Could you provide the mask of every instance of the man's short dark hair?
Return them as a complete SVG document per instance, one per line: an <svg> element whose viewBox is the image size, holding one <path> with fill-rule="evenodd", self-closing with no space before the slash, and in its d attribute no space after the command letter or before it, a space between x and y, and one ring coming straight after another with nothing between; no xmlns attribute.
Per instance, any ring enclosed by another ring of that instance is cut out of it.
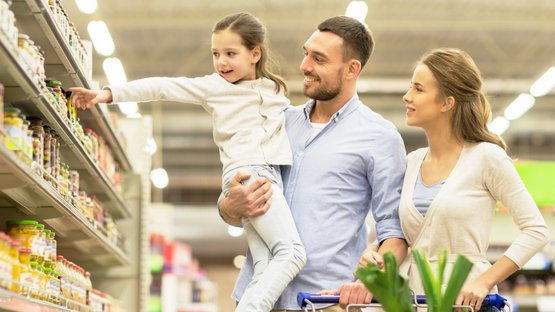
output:
<svg viewBox="0 0 555 312"><path fill-rule="evenodd" d="M343 39L344 43L344 60L355 58L361 62L362 67L364 67L372 53L374 45L374 40L368 28L364 24L353 18L345 16L337 16L328 19L318 25L318 30L322 32L328 31L335 34Z"/></svg>

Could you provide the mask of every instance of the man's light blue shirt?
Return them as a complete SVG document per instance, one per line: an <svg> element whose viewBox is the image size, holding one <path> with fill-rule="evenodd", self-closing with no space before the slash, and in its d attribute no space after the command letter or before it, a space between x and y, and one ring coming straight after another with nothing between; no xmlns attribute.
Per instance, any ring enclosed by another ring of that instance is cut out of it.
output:
<svg viewBox="0 0 555 312"><path fill-rule="evenodd" d="M313 131L310 122L309 115L315 103L312 99L304 105L290 108L286 111L286 127L293 155L293 165L282 167L285 197L290 207L308 258L306 265L285 290L274 308L299 310L296 300L298 291L315 292L325 289L334 289L345 283L354 281L353 272L366 245L368 233L365 224L366 215L371 207L375 223L379 243L388 238L404 238L399 222L398 209L401 190L406 164L406 153L402 139L394 125L366 106L355 96L333 116L331 121L319 134L312 138ZM252 277L252 258L248 252L247 259L240 272L232 296L236 301L240 298Z"/></svg>

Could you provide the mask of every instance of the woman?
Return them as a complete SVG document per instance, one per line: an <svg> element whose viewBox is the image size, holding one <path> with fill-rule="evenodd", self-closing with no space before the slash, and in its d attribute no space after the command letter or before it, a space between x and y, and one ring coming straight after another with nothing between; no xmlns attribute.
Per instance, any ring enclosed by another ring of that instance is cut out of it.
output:
<svg viewBox="0 0 555 312"><path fill-rule="evenodd" d="M497 292L497 284L504 280L521 267L548 242L549 232L542 215L523 184L506 152L506 146L502 139L487 129L487 123L491 113L490 106L482 90L482 80L478 69L469 54L457 49L437 49L428 53L417 63L409 89L403 98L406 108L407 125L424 128L429 146L410 153L407 158L407 168L402 191L399 211L401 223L408 245L413 249L424 250L433 267L439 250L448 250L447 275L457 255L462 254L472 261L474 265L456 301L457 304L470 305L479 310L486 295ZM487 261L486 256L495 208L498 201L507 208L520 232L501 258L492 265ZM408 274L410 287L417 294L424 294L417 267L412 259L408 259ZM368 253L361 260L361 265L370 262L382 262L375 254ZM494 307L481 311L497 311Z"/></svg>
<svg viewBox="0 0 555 312"><path fill-rule="evenodd" d="M420 149L409 154L399 211L402 227L409 245L413 248L425 250L432 264L439 250L448 249L450 263L457 254L463 254L474 262L474 266L457 300L457 304L470 305L479 310L486 295L497 292L496 285L521 267L549 241L548 229L539 210L518 175L511 160L506 152L506 145L500 137L488 131L487 125L491 112L489 104L482 90L482 80L476 65L467 53L456 49L437 49L425 55L415 69L409 90L404 97L407 125L424 128L429 147ZM492 265L486 260L493 215L498 201L507 207L520 231L516 238L501 258ZM408 271L411 288L418 293L424 293L417 270L412 260Z"/></svg>

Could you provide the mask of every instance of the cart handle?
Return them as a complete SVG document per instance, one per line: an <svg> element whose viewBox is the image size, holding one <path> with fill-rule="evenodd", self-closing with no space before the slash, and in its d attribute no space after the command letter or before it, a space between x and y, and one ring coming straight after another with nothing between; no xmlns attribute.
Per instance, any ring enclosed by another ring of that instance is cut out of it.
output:
<svg viewBox="0 0 555 312"><path fill-rule="evenodd" d="M297 302L301 308L305 308L308 303L306 302L308 301L312 303L330 303L335 304L339 303L339 295L327 295L315 294L304 292L299 292L297 296ZM481 307L495 307L499 309L503 309L507 302L505 298L498 294L490 294L485 297ZM425 296L421 295L416 296L416 304L426 304ZM372 303L378 303L375 297L372 299Z"/></svg>

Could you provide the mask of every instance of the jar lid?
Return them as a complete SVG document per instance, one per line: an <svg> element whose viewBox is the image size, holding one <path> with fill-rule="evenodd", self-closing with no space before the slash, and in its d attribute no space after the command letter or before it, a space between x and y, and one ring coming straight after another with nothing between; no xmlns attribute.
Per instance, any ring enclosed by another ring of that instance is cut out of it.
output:
<svg viewBox="0 0 555 312"><path fill-rule="evenodd" d="M45 83L48 84L56 86L62 86L62 82L61 81L53 80L45 80Z"/></svg>
<svg viewBox="0 0 555 312"><path fill-rule="evenodd" d="M21 112L21 110L20 109L15 107L7 106L8 107L4 107L4 113L15 113L19 115Z"/></svg>
<svg viewBox="0 0 555 312"><path fill-rule="evenodd" d="M18 33L18 39L30 40L28 39L30 39L28 35L20 33L19 35Z"/></svg>
<svg viewBox="0 0 555 312"><path fill-rule="evenodd" d="M22 247L20 248L19 249L19 253L23 253L30 254L32 253L32 250L30 248Z"/></svg>
<svg viewBox="0 0 555 312"><path fill-rule="evenodd" d="M36 227L40 230L44 230L44 224L38 223L37 221Z"/></svg>
<svg viewBox="0 0 555 312"><path fill-rule="evenodd" d="M33 267L38 267L39 263L35 261L30 261L30 266Z"/></svg>
<svg viewBox="0 0 555 312"><path fill-rule="evenodd" d="M37 226L38 222L34 220L9 220L5 223L9 226L10 225L33 225Z"/></svg>

